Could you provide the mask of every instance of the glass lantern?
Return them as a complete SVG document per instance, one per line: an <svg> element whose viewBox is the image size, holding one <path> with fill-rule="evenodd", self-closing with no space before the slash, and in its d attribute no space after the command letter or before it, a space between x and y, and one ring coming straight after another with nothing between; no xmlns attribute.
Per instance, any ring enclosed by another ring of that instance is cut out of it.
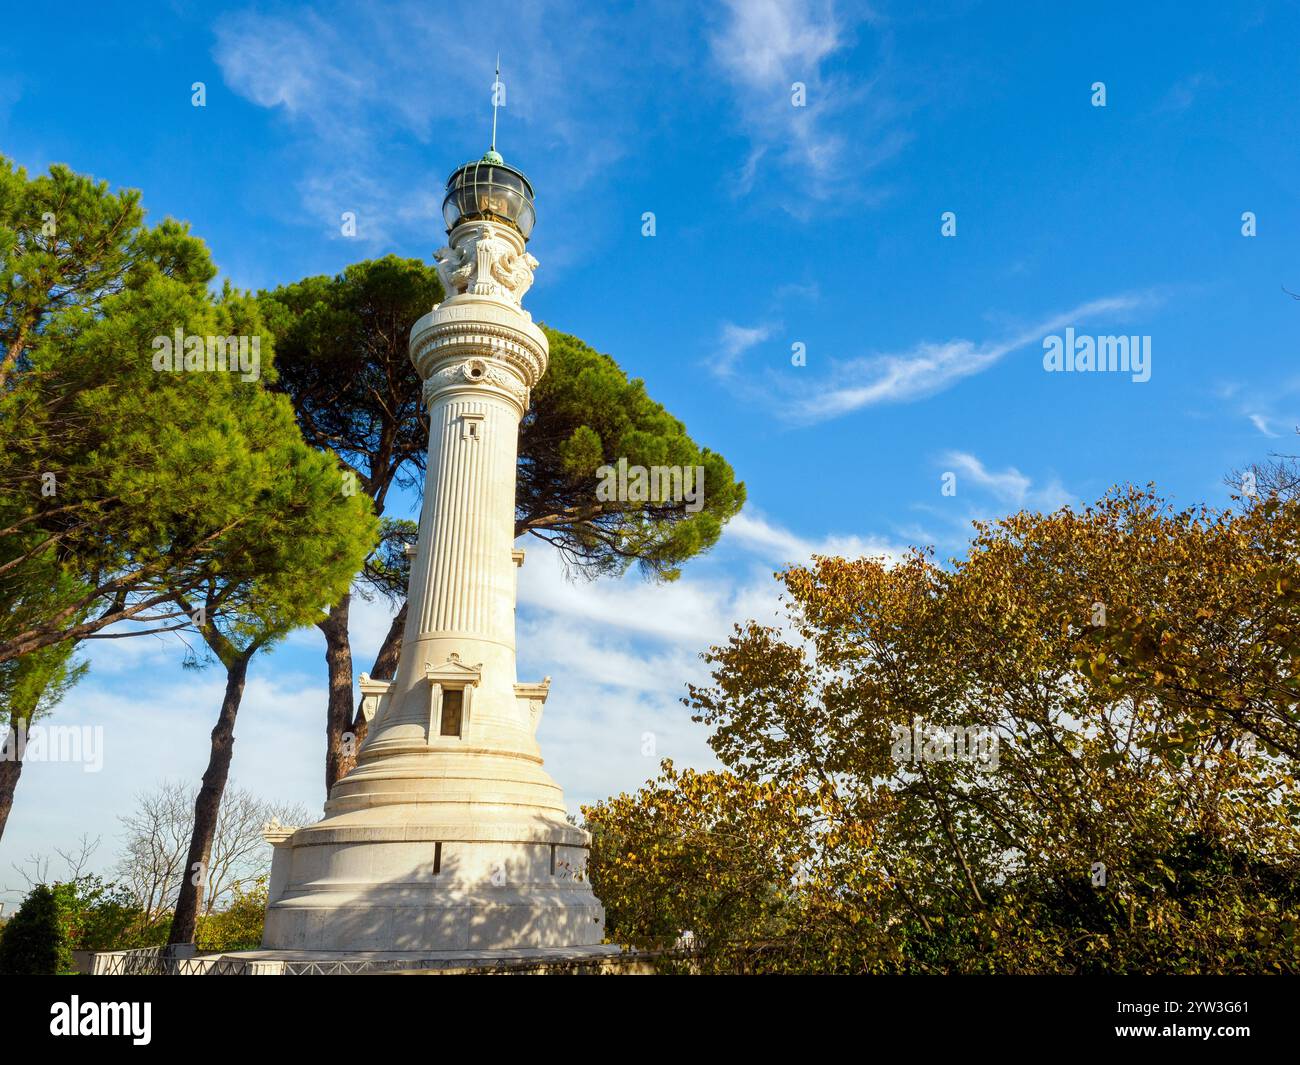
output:
<svg viewBox="0 0 1300 1065"><path fill-rule="evenodd" d="M529 237L535 221L534 196L531 184L521 172L505 164L499 154L490 150L482 159L462 166L449 177L442 211L448 232L462 222L483 219L507 224L518 230L526 241Z"/></svg>

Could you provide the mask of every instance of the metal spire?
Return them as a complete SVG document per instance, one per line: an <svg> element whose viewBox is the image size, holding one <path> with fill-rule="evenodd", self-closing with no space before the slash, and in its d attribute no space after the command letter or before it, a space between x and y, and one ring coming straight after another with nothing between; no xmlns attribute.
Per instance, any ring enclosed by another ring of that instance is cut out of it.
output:
<svg viewBox="0 0 1300 1065"><path fill-rule="evenodd" d="M500 57L498 52L496 63L496 69L493 90L493 120L492 135L490 149L495 152L495 144L497 128L497 120L500 78Z"/></svg>

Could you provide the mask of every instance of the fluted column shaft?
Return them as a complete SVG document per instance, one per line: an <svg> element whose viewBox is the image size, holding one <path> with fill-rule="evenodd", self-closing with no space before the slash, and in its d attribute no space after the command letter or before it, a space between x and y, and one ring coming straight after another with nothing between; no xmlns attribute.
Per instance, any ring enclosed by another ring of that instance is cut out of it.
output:
<svg viewBox="0 0 1300 1065"><path fill-rule="evenodd" d="M458 280L463 286L412 327L412 358L425 382L430 434L424 501L410 578L408 618L396 678L359 756L359 765L424 744L439 747L461 747L537 756L534 712L516 695L514 517L519 422L528 408L530 390L546 370L548 342L510 290L494 279L494 263L523 261L523 238L505 226L477 222L460 226L450 237L474 268ZM444 686L466 680L466 718L462 735L453 740L437 735L437 677Z"/></svg>

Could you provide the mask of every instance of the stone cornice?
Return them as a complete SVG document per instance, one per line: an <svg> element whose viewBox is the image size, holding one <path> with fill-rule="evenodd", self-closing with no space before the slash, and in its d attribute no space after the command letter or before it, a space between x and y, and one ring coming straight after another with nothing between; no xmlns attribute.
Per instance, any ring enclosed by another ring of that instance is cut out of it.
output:
<svg viewBox="0 0 1300 1065"><path fill-rule="evenodd" d="M470 298L461 303L446 301L416 322L411 331L410 354L417 371L427 380L441 369L441 364L454 359L478 357L490 364L501 363L517 374L526 389L534 386L547 369L549 349L545 334L520 311L495 301Z"/></svg>

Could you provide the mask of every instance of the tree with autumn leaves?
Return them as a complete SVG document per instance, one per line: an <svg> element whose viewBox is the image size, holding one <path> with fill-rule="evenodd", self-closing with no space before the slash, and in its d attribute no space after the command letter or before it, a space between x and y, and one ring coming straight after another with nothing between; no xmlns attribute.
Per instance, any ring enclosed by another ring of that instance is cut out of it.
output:
<svg viewBox="0 0 1300 1065"><path fill-rule="evenodd" d="M1290 498L1245 499L1239 511L1176 510L1150 491L1116 491L1084 512L1023 513L979 526L967 557L944 568L922 552L897 562L822 558L780 574L789 622L783 629L748 623L706 655L713 683L690 687L687 700L725 770L681 773L670 764L646 788L584 810L594 837L592 875L614 939L666 948L691 931L697 968L722 971L917 972L1292 972L1300 970L1300 799L1296 784L1297 690L1300 503ZM929 729L980 728L997 737L997 759L898 759L894 737L920 720Z"/></svg>

